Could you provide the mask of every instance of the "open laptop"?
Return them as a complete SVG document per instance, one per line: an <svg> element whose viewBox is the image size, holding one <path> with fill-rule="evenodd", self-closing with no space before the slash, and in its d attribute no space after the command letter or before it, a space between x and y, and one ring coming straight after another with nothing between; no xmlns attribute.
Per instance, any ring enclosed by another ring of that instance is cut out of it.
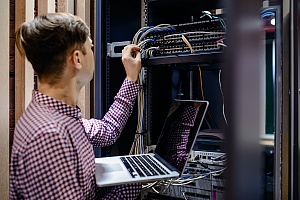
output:
<svg viewBox="0 0 300 200"><path fill-rule="evenodd" d="M95 158L96 168L95 176L97 186L100 187L139 182L150 182L150 181L180 177L183 173L193 146L195 142L203 120L207 110L209 103L208 101L194 100L174 100L170 107L170 109L157 143L154 153L131 155ZM194 108L198 105L198 109Z"/></svg>

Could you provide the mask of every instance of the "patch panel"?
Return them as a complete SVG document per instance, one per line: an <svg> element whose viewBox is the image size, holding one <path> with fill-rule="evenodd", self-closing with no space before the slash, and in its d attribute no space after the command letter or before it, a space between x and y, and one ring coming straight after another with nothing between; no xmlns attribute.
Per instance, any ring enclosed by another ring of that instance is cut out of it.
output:
<svg viewBox="0 0 300 200"><path fill-rule="evenodd" d="M195 22L173 25L165 24L159 25L155 27L149 27L144 29L140 34L141 36L139 40L139 45L144 51L143 57L145 58L149 57L162 56L181 54L196 53L209 52L222 51L227 46L223 43L225 39L226 35L226 29L222 18L215 18L211 17L210 19Z"/></svg>

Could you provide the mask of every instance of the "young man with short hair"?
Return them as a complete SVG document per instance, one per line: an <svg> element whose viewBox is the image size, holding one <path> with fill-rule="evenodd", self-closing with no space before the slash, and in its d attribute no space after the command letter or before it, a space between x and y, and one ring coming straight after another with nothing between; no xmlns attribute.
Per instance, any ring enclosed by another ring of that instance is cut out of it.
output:
<svg viewBox="0 0 300 200"><path fill-rule="evenodd" d="M83 20L76 16L65 13L54 13L38 16L33 21L24 23L16 30L16 44L18 49L25 54L37 75L39 80L38 89L33 91L32 100L16 124L11 157L10 184L10 199L73 199L94 199L98 198L105 199L134 199L140 194L141 184L124 185L106 188L97 188L95 182L95 167L93 147L102 147L110 145L116 141L125 125L132 111L139 88L136 83L141 67L141 61L140 48L136 45L127 45L122 52L122 61L127 75L109 110L102 119L84 119L77 104L81 88L91 81L95 67L89 28Z"/></svg>

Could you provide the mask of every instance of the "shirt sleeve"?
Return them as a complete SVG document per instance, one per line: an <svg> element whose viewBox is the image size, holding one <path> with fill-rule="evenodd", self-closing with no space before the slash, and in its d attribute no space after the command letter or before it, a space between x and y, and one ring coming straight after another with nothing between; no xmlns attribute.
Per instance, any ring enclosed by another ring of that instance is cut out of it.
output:
<svg viewBox="0 0 300 200"><path fill-rule="evenodd" d="M10 199L33 199L31 200L39 199L84 199L87 194L81 189L76 172L76 163L77 161L71 146L66 138L62 137L62 135L57 133L49 133L41 134L28 144L27 148L22 152L14 152L12 157L11 174L12 179L10 185L11 190L10 193Z"/></svg>
<svg viewBox="0 0 300 200"><path fill-rule="evenodd" d="M119 91L115 97L113 103L110 107L108 111L102 119L92 119L88 120L83 118L81 119L86 133L89 140L94 147L103 147L111 145L118 139L128 119L132 112L133 108L138 92L139 88L138 84L125 79Z"/></svg>

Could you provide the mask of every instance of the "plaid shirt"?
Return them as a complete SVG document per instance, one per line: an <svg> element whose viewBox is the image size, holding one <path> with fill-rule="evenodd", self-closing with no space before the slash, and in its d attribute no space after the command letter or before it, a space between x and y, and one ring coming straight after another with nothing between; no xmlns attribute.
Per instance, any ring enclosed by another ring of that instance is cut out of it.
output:
<svg viewBox="0 0 300 200"><path fill-rule="evenodd" d="M95 199L95 168L93 147L102 147L110 145L116 141L132 111L133 107L138 91L138 85L125 79L116 97L114 102L102 120L92 119L88 120L81 117L81 112L79 108L75 108L60 101L45 95L37 91L33 91L33 99L17 123L15 130L11 157L10 176L10 199L36 199L40 200L45 199ZM124 194L119 190L107 196L107 199L117 199ZM130 199L130 195L125 186L125 194L124 199ZM139 190L139 186L134 184L136 190L134 195L138 194Z"/></svg>

